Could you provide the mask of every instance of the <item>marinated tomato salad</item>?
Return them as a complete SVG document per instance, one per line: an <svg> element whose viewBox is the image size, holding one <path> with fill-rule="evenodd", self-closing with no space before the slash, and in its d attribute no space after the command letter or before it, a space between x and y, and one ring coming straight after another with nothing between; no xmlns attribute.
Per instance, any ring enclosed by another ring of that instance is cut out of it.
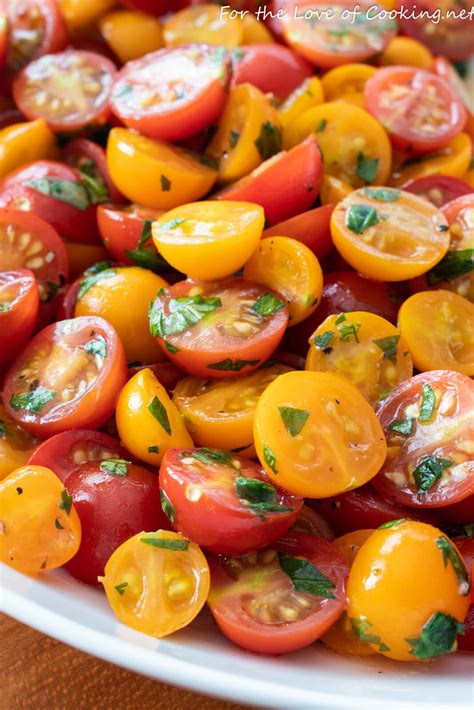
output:
<svg viewBox="0 0 474 710"><path fill-rule="evenodd" d="M354 22L345 20L353 0L273 0L264 18L254 0L230 0L230 6L187 0L0 0L0 560L20 572L37 576L62 567L79 582L103 589L113 611L126 626L159 638L189 625L207 604L219 630L237 645L255 653L283 654L321 640L331 651L350 656L383 655L399 661L424 662L455 651L474 652L474 192L474 107L461 75L472 48L473 19L397 20L397 0L363 1ZM462 0L445 0L444 11L466 5Z"/></svg>

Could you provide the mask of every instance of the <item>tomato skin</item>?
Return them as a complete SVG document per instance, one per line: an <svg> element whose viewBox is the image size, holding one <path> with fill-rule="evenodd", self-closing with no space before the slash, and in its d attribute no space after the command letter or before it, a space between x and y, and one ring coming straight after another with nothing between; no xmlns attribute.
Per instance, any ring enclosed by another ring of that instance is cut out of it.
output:
<svg viewBox="0 0 474 710"><path fill-rule="evenodd" d="M241 476L271 484L260 465L240 456L231 454L232 463L238 471L225 464L210 465L206 470L194 459L197 469L191 470L187 461L193 463L192 450L170 449L165 455L160 466L159 483L174 509L173 527L186 537L215 554L241 555L266 546L287 532L296 519L303 505L303 500L277 488L277 501L293 510L260 514L243 507L234 488L236 479ZM194 500L189 492L194 489L201 493L198 501Z"/></svg>
<svg viewBox="0 0 474 710"><path fill-rule="evenodd" d="M159 489L157 477L143 467L132 464L127 464L127 472L125 476L111 474L102 469L99 462L91 461L80 466L68 475L68 489L81 522L82 532L81 544L75 556L67 563L66 568L76 579L91 585L99 585L97 577L103 574L105 565L112 553L125 541L142 530L151 531L168 526L167 520L161 510Z"/></svg>
<svg viewBox="0 0 474 710"><path fill-rule="evenodd" d="M165 361L147 365L129 366L128 371L131 378L138 372L143 369L150 369L153 373L158 381L170 395L173 392L179 381L183 379L187 374L173 363L169 361Z"/></svg>
<svg viewBox="0 0 474 710"><path fill-rule="evenodd" d="M132 265L134 262L127 256L126 251L132 251L137 248L146 220L152 221L163 214L162 210L156 210L133 204L125 208L120 205L107 203L97 206L97 218L98 228L102 239L111 257L124 264Z"/></svg>
<svg viewBox="0 0 474 710"><path fill-rule="evenodd" d="M235 643L245 649L258 653L277 655L303 648L322 636L338 618L346 607L345 594L345 584L348 574L349 567L343 556L332 543L322 538L299 532L290 532L271 546L270 548L285 554L306 558L335 584L334 593L335 599L322 600L320 608L304 619L289 623L265 624L255 620L246 613L239 602L246 592L232 594L232 584L236 581L230 578L223 565L225 559L210 555L208 559L211 571L212 586L208 601L209 608L220 630Z"/></svg>
<svg viewBox="0 0 474 710"><path fill-rule="evenodd" d="M124 202L125 198L115 186L111 179L107 166L106 156L104 148L90 140L83 138L76 138L66 145L63 151L63 157L65 162L80 171L84 163L89 163L87 171L84 165L84 172L94 178L100 183L104 184L108 194L106 199L118 203ZM89 165L92 161L93 165Z"/></svg>
<svg viewBox="0 0 474 710"><path fill-rule="evenodd" d="M58 157L59 151L56 145L56 138L43 119L37 119L31 122L24 122L22 115L18 116L18 120L23 122L8 121L8 113L0 109L0 180L15 170L35 160L54 159ZM0 108L2 100L0 96Z"/></svg>
<svg viewBox="0 0 474 710"><path fill-rule="evenodd" d="M437 511L441 519L443 524L460 524L469 523L474 520L474 495L472 495L456 503L451 504L445 507L441 508Z"/></svg>
<svg viewBox="0 0 474 710"><path fill-rule="evenodd" d="M437 524L437 516L433 511L416 510L398 505L381 496L370 483L359 488L337 496L320 500L308 499L307 504L324 518L338 536L346 534L361 529L376 528L385 523L402 518L414 519L433 524Z"/></svg>
<svg viewBox="0 0 474 710"><path fill-rule="evenodd" d="M268 228L263 231L262 238L273 236L286 236L300 241L311 249L319 260L323 259L330 251L333 245L330 229L330 219L335 206L332 204L328 204L297 215Z"/></svg>
<svg viewBox="0 0 474 710"><path fill-rule="evenodd" d="M310 136L304 141L290 150L278 154L263 163L250 174L212 196L216 199L249 201L261 205L264 209L267 223L273 225L292 218L309 209L314 202L321 186L322 176L322 162L320 153L314 136Z"/></svg>
<svg viewBox="0 0 474 710"><path fill-rule="evenodd" d="M57 52L63 49L67 42L67 32L65 23L57 3L53 0L26 0L26 2L19 3L11 2L5 2L8 25L8 31L10 47L7 46L6 60L9 71L16 72L30 62L46 54ZM39 13L43 21L43 35L40 43L27 56L21 51L22 27L22 18L33 12ZM20 47L15 50L15 34L17 30Z"/></svg>
<svg viewBox="0 0 474 710"><path fill-rule="evenodd" d="M467 615L464 621L465 633L459 636L457 646L457 652L474 654L474 604L471 604ZM473 579L471 571L471 580Z"/></svg>
<svg viewBox="0 0 474 710"><path fill-rule="evenodd" d="M156 16L161 16L176 9L176 5L175 0L123 0L124 4L134 9Z"/></svg>
<svg viewBox="0 0 474 710"><path fill-rule="evenodd" d="M31 453L39 441L11 418L7 413L0 399L0 420L5 434L0 438L0 481L18 468L26 464Z"/></svg>
<svg viewBox="0 0 474 710"><path fill-rule="evenodd" d="M96 222L96 206L91 204L84 210L80 209L74 205L43 193L29 185L29 181L44 180L65 180L82 185L81 174L70 166L54 161L41 160L30 163L19 168L8 175L0 184L0 207L20 208L30 210L50 224L66 240L86 244L100 244Z"/></svg>
<svg viewBox="0 0 474 710"><path fill-rule="evenodd" d="M0 302L6 310L0 309L0 366L4 365L14 357L28 341L36 325L39 309L39 297L37 284L33 273L27 269L14 269L16 270L0 271Z"/></svg>
<svg viewBox="0 0 474 710"><path fill-rule="evenodd" d="M118 440L102 432L83 429L73 429L54 435L38 445L31 454L28 460L28 465L35 465L44 466L51 469L65 485L71 473L78 467L90 461L111 458L130 459L130 454Z"/></svg>
<svg viewBox="0 0 474 710"><path fill-rule="evenodd" d="M248 82L254 85L264 93L272 93L280 98L284 99L302 84L304 80L312 76L313 72L312 67L300 56L287 47L277 44L253 44L239 47L239 58L234 58L231 84L236 85ZM240 59L240 53L244 54Z"/></svg>
<svg viewBox="0 0 474 710"><path fill-rule="evenodd" d="M401 186L401 189L426 198L432 202L436 207L441 208L445 206L451 201L457 198L474 192L474 190L463 180L454 177L442 175L432 175L413 179L411 179Z"/></svg>

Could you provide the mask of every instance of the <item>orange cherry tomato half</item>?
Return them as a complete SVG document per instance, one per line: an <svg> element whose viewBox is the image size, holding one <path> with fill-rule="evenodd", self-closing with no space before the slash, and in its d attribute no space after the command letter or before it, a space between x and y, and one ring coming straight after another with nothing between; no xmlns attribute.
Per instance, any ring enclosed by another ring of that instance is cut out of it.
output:
<svg viewBox="0 0 474 710"><path fill-rule="evenodd" d="M114 53L122 63L137 59L159 49L163 46L162 31L160 23L157 18L144 13L118 9L107 13L99 18L98 25L101 34Z"/></svg>
<svg viewBox="0 0 474 710"><path fill-rule="evenodd" d="M0 481L16 469L26 464L38 441L33 435L21 426L13 419L9 416L0 400Z"/></svg>
<svg viewBox="0 0 474 710"><path fill-rule="evenodd" d="M433 175L444 175L464 179L469 167L472 155L472 142L469 136L463 132L454 137L447 145L437 151L412 158L400 153L401 160L394 161L394 167L388 184L394 187L400 187L410 180Z"/></svg>
<svg viewBox="0 0 474 710"><path fill-rule="evenodd" d="M227 49L231 49L242 43L243 37L243 23L240 17L231 18L230 13L220 6L209 3L198 3L189 5L183 9L170 15L163 23L163 38L167 46L181 46L201 42L211 45L218 45Z"/></svg>
<svg viewBox="0 0 474 710"><path fill-rule="evenodd" d="M37 282L33 273L29 269L20 269L0 271L0 367L11 360L29 340L36 325L39 309L39 298Z"/></svg>
<svg viewBox="0 0 474 710"><path fill-rule="evenodd" d="M40 436L46 436L73 428L102 426L113 413L119 389L126 380L126 363L123 348L113 327L102 318L82 317L55 323L45 328L35 336L12 364L5 379L3 401L8 414L28 430Z"/></svg>
<svg viewBox="0 0 474 710"><path fill-rule="evenodd" d="M225 103L229 68L229 60L219 48L203 44L159 50L125 65L119 73L114 84L110 106L114 114L128 127L139 131L145 135L164 140L179 140L195 134L209 126L219 115Z"/></svg>
<svg viewBox="0 0 474 710"><path fill-rule="evenodd" d="M382 66L411 66L430 71L432 67L433 60L433 56L428 48L420 42L412 38L403 36L397 36L392 39L382 52L379 58L379 64Z"/></svg>
<svg viewBox="0 0 474 710"><path fill-rule="evenodd" d="M278 117L283 128L284 133L285 127L306 110L324 102L324 94L322 86L322 80L315 76L312 76L301 83L301 85L294 90L278 108Z"/></svg>
<svg viewBox="0 0 474 710"><path fill-rule="evenodd" d="M37 119L31 122L15 123L0 130L0 180L17 169L33 161L58 158L59 152L54 134L43 119Z"/></svg>
<svg viewBox="0 0 474 710"><path fill-rule="evenodd" d="M373 188L357 189L336 206L331 218L331 231L334 243L339 252L348 263L361 273L371 278L388 281L399 281L422 274L442 259L449 247L449 227L443 214L427 201L413 194L391 188Z"/></svg>
<svg viewBox="0 0 474 710"><path fill-rule="evenodd" d="M368 79L372 77L378 70L374 67L366 64L354 63L349 63L334 68L325 73L321 78L321 82L324 93L325 100L329 102L341 99L351 103L355 102L363 109L363 100L360 104L360 96L363 92Z"/></svg>

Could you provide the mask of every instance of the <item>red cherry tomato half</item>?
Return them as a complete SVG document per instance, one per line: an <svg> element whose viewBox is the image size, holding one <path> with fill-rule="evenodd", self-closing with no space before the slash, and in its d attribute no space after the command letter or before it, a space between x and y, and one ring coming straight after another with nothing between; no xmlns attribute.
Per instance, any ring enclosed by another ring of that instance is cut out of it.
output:
<svg viewBox="0 0 474 710"><path fill-rule="evenodd" d="M63 242L54 228L43 219L32 212L27 212L17 209L0 209L0 263L2 269L29 269L37 279L37 288L40 302L45 305L54 299L62 285L68 279L69 269L67 253Z"/></svg>
<svg viewBox="0 0 474 710"><path fill-rule="evenodd" d="M76 468L68 477L67 487L81 522L82 537L79 549L75 556L67 563L66 568L74 577L88 584L98 585L97 577L103 575L105 565L113 551L131 537L142 531L149 532L170 527L160 507L160 495L157 477L146 469L123 459L117 458L100 461L91 461Z"/></svg>
<svg viewBox="0 0 474 710"><path fill-rule="evenodd" d="M283 100L302 84L304 80L313 75L313 69L305 60L290 49L282 45L269 43L243 46L234 51L232 57L233 61L232 84L236 85L244 83L251 83L264 93L271 93Z"/></svg>
<svg viewBox="0 0 474 710"><path fill-rule="evenodd" d="M304 647L321 637L339 617L346 607L345 584L349 570L346 560L332 543L324 539L299 532L291 532L267 549L241 557L220 557L209 555L208 560L211 571L211 590L208 600L210 610L221 631L236 644L250 651L277 655ZM309 565L323 576L325 591L321 591L321 595L299 591L290 574L292 570L298 570L302 564Z"/></svg>
<svg viewBox="0 0 474 710"><path fill-rule="evenodd" d="M33 212L51 225L66 240L86 244L100 244L96 222L95 197L85 185L81 175L77 170L60 162L43 160L30 163L10 173L0 184L0 207L10 207Z"/></svg>
<svg viewBox="0 0 474 710"><path fill-rule="evenodd" d="M159 16L166 14L168 12L174 11L181 8L176 6L176 0L123 0L124 4L132 8L152 15Z"/></svg>
<svg viewBox="0 0 474 710"><path fill-rule="evenodd" d="M320 261L324 257L330 252L333 245L330 230L330 220L332 212L334 208L334 204L328 204L308 211L291 218L278 223L263 231L262 238L273 236L285 236L298 240L310 248Z"/></svg>
<svg viewBox="0 0 474 710"><path fill-rule="evenodd" d="M402 190L424 197L437 207L441 208L451 201L457 198L474 192L473 188L463 180L451 176L439 175L432 175L411 180L401 186Z"/></svg>
<svg viewBox="0 0 474 710"><path fill-rule="evenodd" d="M88 125L104 123L108 119L110 94L116 71L115 64L102 55L92 52L76 50L68 50L60 53L45 55L27 65L15 78L12 89L15 101L26 117L30 119L43 118L53 131L69 131L78 130Z"/></svg>
<svg viewBox="0 0 474 710"><path fill-rule="evenodd" d="M65 47L67 40L67 32L65 23L60 11L58 3L53 0L6 0L5 3L8 26L8 48L6 60L8 68L13 72L17 72L30 62L46 54L57 52Z"/></svg>
<svg viewBox="0 0 474 710"><path fill-rule="evenodd" d="M466 120L466 111L459 97L446 81L430 72L414 67L398 66L382 67L367 81L364 91L366 109L386 128L394 148L410 152L426 152L435 151L443 147L462 130Z"/></svg>
<svg viewBox="0 0 474 710"><path fill-rule="evenodd" d="M110 177L107 166L105 151L101 146L85 138L77 138L67 144L63 152L63 157L65 162L78 170L81 175L84 182L99 196L101 201L124 202L125 198L115 186Z"/></svg>
<svg viewBox="0 0 474 710"><path fill-rule="evenodd" d="M469 133L471 139L474 139L473 135L474 119L474 109L472 97L472 92L469 91L469 85L468 81L463 81L453 65L444 56L439 56L434 59L432 71L445 80L457 94L461 99L465 107L468 114L468 121L464 131Z"/></svg>
<svg viewBox="0 0 474 710"><path fill-rule="evenodd" d="M128 62L120 71L115 82L111 102L111 110L127 127L135 129L148 136L168 140L179 140L195 134L207 127L218 118L226 100L226 89L228 82L229 60L219 47L201 44L159 50L134 61Z"/></svg>
<svg viewBox="0 0 474 710"><path fill-rule="evenodd" d="M158 337L162 350L171 360L188 373L212 379L248 374L268 359L282 338L288 321L288 309L281 297L259 284L237 278L230 278L222 281L202 282L182 281L159 293L150 311L150 324L152 333Z"/></svg>
<svg viewBox="0 0 474 710"><path fill-rule="evenodd" d="M303 505L303 500L274 486L259 464L229 452L211 449L199 448L189 450L171 449L166 453L161 464L159 479L160 487L165 496L166 506L171 505L171 520L176 530L211 552L235 555L240 555L268 545L287 532L296 519Z"/></svg>
<svg viewBox="0 0 474 710"><path fill-rule="evenodd" d="M32 334L37 321L39 308L39 297L37 284L34 274L29 269L20 269L0 271L0 366L11 361L26 343Z"/></svg>
<svg viewBox="0 0 474 710"><path fill-rule="evenodd" d="M463 634L458 637L457 646L458 652L465 653L474 653L474 604L472 604L464 621L464 626L465 630ZM471 580L473 580L473 572L471 572ZM471 581L471 587L472 587L473 582Z"/></svg>
<svg viewBox="0 0 474 710"><path fill-rule="evenodd" d="M307 504L326 520L337 536L343 535L361 529L372 529L391 521L403 518L414 519L436 525L437 521L433 514L424 510L416 510L396 505L384 498L369 484L362 487L335 497L318 500L307 500Z"/></svg>
<svg viewBox="0 0 474 710"><path fill-rule="evenodd" d="M473 409L474 393L474 382L462 373L446 370L423 372L396 387L382 402L377 413L388 442L388 454L384 465L372 482L382 495L395 503L415 507L443 507L462 500L474 494L474 463L468 452L474 433Z"/></svg>
<svg viewBox="0 0 474 710"><path fill-rule="evenodd" d="M38 333L14 361L7 373L3 394L4 404L8 414L25 428L40 436L48 436L73 428L97 428L103 425L113 413L120 389L125 384L127 373L123 347L115 331L107 321L98 317L78 317L50 325Z"/></svg>
<svg viewBox="0 0 474 710"><path fill-rule="evenodd" d="M304 505L298 518L290 530L302 532L307 534L322 537L330 541L335 540L335 535L331 528L324 518L307 505Z"/></svg>
<svg viewBox="0 0 474 710"><path fill-rule="evenodd" d="M91 461L101 461L107 459L131 459L130 454L120 442L107 434L97 431L82 429L75 429L56 434L37 446L32 453L28 461L28 465L35 465L44 466L51 469L60 479L65 484L70 474L78 467Z"/></svg>
<svg viewBox="0 0 474 710"><path fill-rule="evenodd" d="M454 525L461 524L472 523L474 520L474 494L458 502L439 509L437 512L443 523L444 524Z"/></svg>
<svg viewBox="0 0 474 710"><path fill-rule="evenodd" d="M216 193L213 197L217 199L249 201L260 205L264 208L266 220L270 224L275 224L292 218L308 209L314 203L319 191L323 174L321 155L317 145L315 137L312 135L304 141L290 150L279 153L263 163L246 177Z"/></svg>
<svg viewBox="0 0 474 710"><path fill-rule="evenodd" d="M163 210L157 210L133 204L124 206L106 203L97 207L97 223L102 240L111 257L122 263L132 265L138 265L127 253L134 252L137 248L143 235L148 231L149 237L141 246L142 251L152 246L152 254L156 254L156 250L152 243L150 227L152 222L163 214Z"/></svg>

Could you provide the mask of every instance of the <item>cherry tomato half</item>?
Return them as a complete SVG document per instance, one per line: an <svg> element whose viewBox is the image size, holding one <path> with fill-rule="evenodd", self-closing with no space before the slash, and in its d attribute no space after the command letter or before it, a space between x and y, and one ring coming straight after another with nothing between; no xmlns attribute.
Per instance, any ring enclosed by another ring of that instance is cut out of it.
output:
<svg viewBox="0 0 474 710"><path fill-rule="evenodd" d="M0 367L11 360L27 342L32 334L37 322L39 307L39 299L37 283L34 275L29 269L0 270Z"/></svg>
<svg viewBox="0 0 474 710"><path fill-rule="evenodd" d="M328 254L332 247L332 241L330 229L330 220L334 207L331 203L308 211L291 218L278 223L271 227L265 229L262 235L264 238L272 236L285 236L300 241L310 249L315 255L320 260Z"/></svg>
<svg viewBox="0 0 474 710"><path fill-rule="evenodd" d="M474 189L464 181L457 178L443 175L431 175L410 180L403 185L402 189L425 198L438 208L441 208L451 201L459 197L469 194L474 193Z"/></svg>
<svg viewBox="0 0 474 710"><path fill-rule="evenodd" d="M278 44L255 44L240 47L232 55L233 63L232 84L236 85L248 82L254 85L264 93L271 93L284 100L307 79L313 75L312 67L300 56L285 46Z"/></svg>
<svg viewBox="0 0 474 710"><path fill-rule="evenodd" d="M38 442L36 438L8 415L2 402L0 400L0 481L18 468L26 464L31 453Z"/></svg>
<svg viewBox="0 0 474 710"><path fill-rule="evenodd" d="M112 258L127 265L141 265L156 271L159 266L163 267L163 263L160 259L151 241L151 223L163 214L163 210L157 210L134 204L124 206L107 203L97 206L97 218L98 228L103 242Z"/></svg>
<svg viewBox="0 0 474 710"><path fill-rule="evenodd" d="M66 27L57 3L53 0L23 0L19 2L15 0L6 0L5 4L7 13L8 31L8 48L6 61L8 67L12 72L16 72L32 61L43 55L60 51L65 47L67 40Z"/></svg>
<svg viewBox="0 0 474 710"><path fill-rule="evenodd" d="M99 197L101 201L123 202L125 199L116 187L112 181L108 171L106 157L104 149L96 143L85 138L77 138L67 144L63 152L63 157L65 162L78 170L86 184L90 186Z"/></svg>

